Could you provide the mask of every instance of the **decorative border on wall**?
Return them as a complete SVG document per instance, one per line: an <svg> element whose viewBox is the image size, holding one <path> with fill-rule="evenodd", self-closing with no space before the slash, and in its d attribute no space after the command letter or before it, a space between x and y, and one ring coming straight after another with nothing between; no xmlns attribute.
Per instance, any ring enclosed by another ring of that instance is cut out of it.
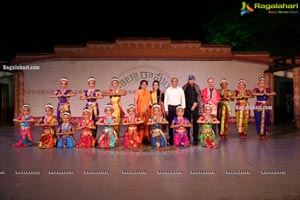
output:
<svg viewBox="0 0 300 200"><path fill-rule="evenodd" d="M79 121L82 117L77 116L73 116L71 119L71 123L74 123L72 124L77 125ZM234 117L229 117L229 124L236 125L236 118ZM254 116L251 116L249 119L249 124L255 124L255 120ZM41 119L41 117L35 117L33 118L37 121Z"/></svg>
<svg viewBox="0 0 300 200"><path fill-rule="evenodd" d="M25 91L23 92L27 95L49 95L49 96L54 92L57 90L49 89L38 89L30 90L32 89L23 90ZM82 89L78 89L72 90L74 89L70 88L74 93L82 95L80 94L82 94L84 90ZM126 90L127 94L135 94L136 90ZM100 90L101 93L105 93L107 91L105 90Z"/></svg>

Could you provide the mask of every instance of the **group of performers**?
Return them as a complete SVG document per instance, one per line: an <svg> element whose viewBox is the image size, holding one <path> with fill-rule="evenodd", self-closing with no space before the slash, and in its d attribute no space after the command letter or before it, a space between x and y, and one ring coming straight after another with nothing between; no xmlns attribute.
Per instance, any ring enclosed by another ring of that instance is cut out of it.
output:
<svg viewBox="0 0 300 200"><path fill-rule="evenodd" d="M201 146L209 148L217 148L215 129L215 125L219 124L219 133L222 139L226 139L228 135L228 122L231 111L230 102L236 99L236 118L238 130L241 139L247 139L248 120L250 116L250 106L248 102L248 98L257 97L257 101L254 108L256 125L256 129L260 139L266 139L267 129L270 122L270 107L266 105L269 97L276 94L266 87L265 79L262 77L258 79L258 87L251 91L246 88L246 81L242 79L238 81L238 89L232 93L228 88L228 82L225 78L220 81L221 90L202 90L202 96L203 104L199 118L192 123L185 115L185 106L179 105L174 108L175 114L173 118L167 120L167 113L172 111L164 106L164 93L160 90L158 81L153 82L153 91L147 89L148 82L145 80L141 80L139 89L135 92L134 104L130 104L127 108L127 116L121 105L121 97L126 95L126 91L119 88L120 84L120 80L114 76L111 81L111 88L102 94L95 86L96 81L94 77L88 78L88 89L84 90L80 97L80 100L87 100L86 104L82 112L82 116L76 127L71 122L71 111L68 99L76 95L72 90L67 89L69 81L65 76L59 80L61 88L52 94L50 98L58 98L57 115L53 115L55 109L53 105L49 103L45 105L45 114L40 120L36 121L30 114L31 109L29 104L24 104L22 108L23 113L13 121L20 123L19 141L12 146L15 147L23 147L32 146L34 143L30 127L30 125L39 126L43 128L40 140L38 142L38 148L89 148L93 147L106 148L113 148L120 145L120 125L128 126L123 135L123 145L128 148L136 148L144 144L149 144L154 148L167 147L170 143L176 146L190 146L190 139L188 133L189 128L193 126L193 123L202 124L200 133L197 139L200 141ZM105 116L99 116L99 109L97 100L105 97L109 95L110 103L106 105L104 110ZM172 141L168 140L164 133L167 125L172 132ZM103 131L97 140L97 126L103 126ZM75 141L74 135L77 130L81 132L78 142ZM210 82L214 79L208 79L209 86L214 86Z"/></svg>

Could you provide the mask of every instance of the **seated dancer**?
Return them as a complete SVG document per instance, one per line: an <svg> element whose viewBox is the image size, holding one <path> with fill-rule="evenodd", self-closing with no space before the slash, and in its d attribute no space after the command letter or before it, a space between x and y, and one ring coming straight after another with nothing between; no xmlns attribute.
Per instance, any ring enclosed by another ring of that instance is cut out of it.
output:
<svg viewBox="0 0 300 200"><path fill-rule="evenodd" d="M151 146L154 148L166 147L167 145L167 141L165 136L162 130L162 125L164 124L168 124L168 121L164 118L162 113L161 110L161 106L158 104L153 104L152 107L152 116L150 117L148 122L147 125L151 125L151 129L152 128L150 133L151 137Z"/></svg>
<svg viewBox="0 0 300 200"><path fill-rule="evenodd" d="M12 120L15 122L19 122L20 124L19 137L19 141L12 146L17 148L21 147L25 147L32 146L33 144L33 139L31 131L30 124L35 122L34 118L31 116L30 115L31 109L29 104L24 104L22 107L22 109L23 115L20 116Z"/></svg>
<svg viewBox="0 0 300 200"><path fill-rule="evenodd" d="M82 118L79 122L78 125L77 130L81 130L81 132L78 144L77 143L76 148L90 148L95 146L95 141L97 140L93 137L93 133L92 130L96 128L94 124L94 120L91 119L92 111L88 108L84 108L82 112Z"/></svg>
<svg viewBox="0 0 300 200"><path fill-rule="evenodd" d="M124 146L130 148L135 148L140 146L141 142L142 142L140 137L139 136L137 125L141 124L145 122L138 117L137 118L137 114L135 106L132 104L130 104L127 109L128 116L125 116L122 120L122 125L124 125L128 126L125 132L124 137Z"/></svg>
<svg viewBox="0 0 300 200"><path fill-rule="evenodd" d="M212 114L212 105L208 103L204 105L204 115L199 117L198 121L196 122L202 124L202 126L200 134L200 142L202 147L211 148L217 148L216 139L215 134L213 130L212 124L218 124L221 122L213 115Z"/></svg>
<svg viewBox="0 0 300 200"><path fill-rule="evenodd" d="M98 118L100 119L95 123L98 125L102 125L104 126L103 131L99 139L98 140L98 147L101 148L111 148L116 147L116 146L118 143L118 136L115 130L114 131L114 126L120 125L118 124L117 118L112 115L114 111L113 107L111 104L107 104L105 107L104 111L106 115L106 116Z"/></svg>
<svg viewBox="0 0 300 200"><path fill-rule="evenodd" d="M73 136L73 135L75 132L73 125L70 123L71 117L70 113L68 112L63 112L61 117L63 122L59 125L56 132L57 137L58 135L57 148L73 148L75 145L75 140Z"/></svg>
<svg viewBox="0 0 300 200"><path fill-rule="evenodd" d="M35 126L39 126L43 127L42 134L40 139L38 143L38 147L44 149L48 148L52 148L56 146L57 140L55 129L54 127L58 125L58 121L56 117L57 116L53 116L54 110L54 106L51 104L49 103L45 105L45 116L42 117Z"/></svg>
<svg viewBox="0 0 300 200"><path fill-rule="evenodd" d="M184 109L180 104L176 109L176 116L173 120L171 126L174 130L174 145L178 147L179 146L189 146L189 141L187 133L187 127L191 127L192 125L186 117L184 117Z"/></svg>

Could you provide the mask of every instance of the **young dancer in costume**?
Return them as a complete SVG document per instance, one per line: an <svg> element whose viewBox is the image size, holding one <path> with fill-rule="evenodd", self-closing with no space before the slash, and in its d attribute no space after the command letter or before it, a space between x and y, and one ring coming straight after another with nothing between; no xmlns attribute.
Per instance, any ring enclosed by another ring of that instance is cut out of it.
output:
<svg viewBox="0 0 300 200"><path fill-rule="evenodd" d="M187 133L187 127L191 127L192 125L186 117L184 117L184 109L182 106L178 106L176 109L176 116L173 120L171 126L174 130L174 145L178 147L179 146L189 146L189 141Z"/></svg>
<svg viewBox="0 0 300 200"><path fill-rule="evenodd" d="M34 125L43 127L42 134L40 139L38 143L38 147L44 149L48 148L52 148L56 146L57 140L56 134L55 131L55 126L57 126L59 124L57 119L56 116L53 116L54 110L54 106L51 104L49 103L45 105L45 114L37 124Z"/></svg>
<svg viewBox="0 0 300 200"><path fill-rule="evenodd" d="M221 122L213 115L212 114L212 105L208 103L204 105L204 112L203 116L200 116L197 122L198 123L202 124L201 128L200 137L200 142L202 147L211 148L217 148L215 133L214 133L212 125L214 124L218 124Z"/></svg>
<svg viewBox="0 0 300 200"><path fill-rule="evenodd" d="M219 134L221 137L221 139L227 139L229 131L228 126L229 128L229 118L231 114L231 110L230 101L232 101L232 99L231 98L233 93L228 89L228 82L226 79L222 79L220 83L221 88L219 91L221 99L218 105L218 110L217 115L220 122L219 127Z"/></svg>
<svg viewBox="0 0 300 200"><path fill-rule="evenodd" d="M104 126L103 129L103 131L99 139L98 140L98 147L101 148L111 148L116 147L116 146L118 143L118 135L114 129L113 127L119 125L117 118L113 116L113 114L114 110L112 105L111 104L107 104L109 105L106 105L104 111L106 115L107 116L101 117L100 117L96 124Z"/></svg>
<svg viewBox="0 0 300 200"><path fill-rule="evenodd" d="M257 99L255 106L254 114L255 114L256 129L258 136L259 134L259 139L263 140L267 139L267 131L271 121L270 120L271 111L272 107L268 104L269 97L272 96L276 95L276 93L272 92L270 88L266 88L265 78L261 77L260 76L257 83L258 87L253 90L252 93Z"/></svg>
<svg viewBox="0 0 300 200"><path fill-rule="evenodd" d="M104 96L109 96L110 98L110 104L112 105L113 109L114 110L112 115L117 119L118 125L115 125L114 128L115 131L118 135L119 138L120 128L120 126L121 120L125 113L124 112L122 108L121 101L121 97L126 95L126 91L121 89L120 88L120 81L117 77L113 77L111 80L111 86L112 88L106 91L103 95Z"/></svg>
<svg viewBox="0 0 300 200"><path fill-rule="evenodd" d="M138 125L144 123L144 121L140 119L137 115L136 109L134 105L132 104L130 104L127 109L128 116L125 116L122 120L122 125L128 126L127 127L127 128L124 135L124 146L128 148L136 148L140 146L142 141L139 135L138 129Z"/></svg>
<svg viewBox="0 0 300 200"><path fill-rule="evenodd" d="M70 122L71 118L71 116L69 112L63 112L61 116L62 120L62 122L58 127L56 133L56 134L58 138L57 144L57 148L73 148L75 145L75 140L73 136L73 135L75 132L75 130L73 126Z"/></svg>
<svg viewBox="0 0 300 200"><path fill-rule="evenodd" d="M17 148L21 147L25 147L32 146L33 144L33 139L31 130L30 125L35 122L34 118L31 116L30 115L31 109L29 104L25 104L22 106L22 110L23 114L20 116L12 120L15 122L21 123L20 124L19 137L19 141L12 146Z"/></svg>
<svg viewBox="0 0 300 200"><path fill-rule="evenodd" d="M101 95L100 90L96 89L95 88L96 79L94 77L90 77L89 79L88 77L88 86L89 88L83 91L82 95L80 96L80 100L85 100L87 101L86 106L86 108L90 109L91 113L90 118L95 124L97 120L99 115L99 109L97 101L97 99L99 99L103 98L102 93ZM97 132L97 127L94 123L95 127L95 129L91 129L93 137L96 138Z"/></svg>
<svg viewBox="0 0 300 200"><path fill-rule="evenodd" d="M69 81L66 77L62 77L60 80L60 83L61 89L56 90L51 96L51 98L58 98L59 101L57 107L57 118L59 122L62 122L61 118L61 114L64 112L68 112L71 114L70 104L69 102L69 98L75 96L75 92L74 94L72 90L67 89L69 82Z"/></svg>
<svg viewBox="0 0 300 200"><path fill-rule="evenodd" d="M96 140L93 136L93 134L92 129L93 131L96 127L94 122L95 121L91 119L92 114L93 110L92 112L89 108L84 108L82 112L82 119L79 121L78 126L76 129L81 131L80 137L77 145L75 146L78 148L90 148L95 146L95 142Z"/></svg>
<svg viewBox="0 0 300 200"><path fill-rule="evenodd" d="M250 106L248 102L248 98L253 98L253 96L250 90L246 89L246 81L242 79L241 78L238 82L238 90L235 90L233 95L232 98L237 100L235 110L236 119L238 131L241 140L242 139L247 139L248 121L248 120L250 117Z"/></svg>
<svg viewBox="0 0 300 200"><path fill-rule="evenodd" d="M147 124L147 125L151 125L151 145L153 148L157 148L166 147L167 145L167 140L164 133L163 134L162 125L164 124L168 124L168 122L164 117L161 111L161 107L159 104L155 104L153 105L152 106L152 115L149 120Z"/></svg>

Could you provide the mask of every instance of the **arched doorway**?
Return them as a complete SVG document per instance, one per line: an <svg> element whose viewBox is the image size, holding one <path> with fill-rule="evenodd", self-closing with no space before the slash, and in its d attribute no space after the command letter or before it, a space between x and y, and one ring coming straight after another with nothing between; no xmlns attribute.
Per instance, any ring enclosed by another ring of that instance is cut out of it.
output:
<svg viewBox="0 0 300 200"><path fill-rule="evenodd" d="M275 97L275 111L276 115L274 117L275 123L289 123L294 121L294 112L293 91L293 75L291 70L287 70L283 71L279 71L274 73L275 91L277 95Z"/></svg>
<svg viewBox="0 0 300 200"><path fill-rule="evenodd" d="M14 123L12 122L14 115L14 87L13 83L14 79L14 73L9 72L5 72L1 71L0 74L0 110L1 108L0 117L0 125L11 125Z"/></svg>

